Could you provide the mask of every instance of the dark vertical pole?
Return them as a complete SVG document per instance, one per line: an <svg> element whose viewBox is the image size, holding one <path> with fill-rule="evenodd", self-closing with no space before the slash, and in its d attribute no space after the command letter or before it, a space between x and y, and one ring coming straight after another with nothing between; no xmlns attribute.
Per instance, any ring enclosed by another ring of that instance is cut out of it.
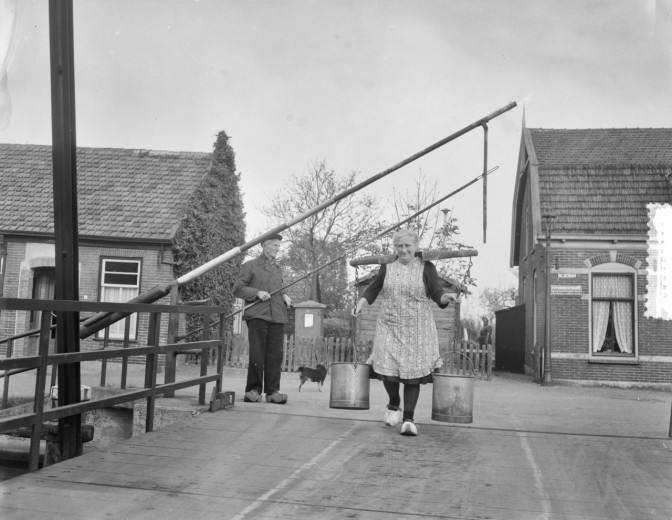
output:
<svg viewBox="0 0 672 520"><path fill-rule="evenodd" d="M484 122L483 126L484 132L484 158L483 181L483 243L486 244L487 226L487 186L488 164L488 126Z"/></svg>
<svg viewBox="0 0 672 520"><path fill-rule="evenodd" d="M156 381L158 354L155 352L146 356L145 377L145 388L155 390L156 388ZM147 346L158 346L160 333L161 317L161 313L150 313L149 318ZM154 415L156 395L153 392L146 400L147 404L145 432L148 433L153 431L154 423Z"/></svg>
<svg viewBox="0 0 672 520"><path fill-rule="evenodd" d="M78 268L76 157L75 106L74 86L73 11L72 0L50 0L49 10L51 79L54 218L56 283L54 299L79 301ZM79 312L58 312L57 317L57 340L58 352L79 352ZM59 420L59 441L62 459L69 459L81 453L81 415L76 415ZM61 366L58 372L59 406L80 402L80 363L69 363Z"/></svg>
<svg viewBox="0 0 672 520"><path fill-rule="evenodd" d="M3 297L3 292L5 271L6 267L5 266L7 255L7 246L5 240L4 235L0 235L0 297Z"/></svg>
<svg viewBox="0 0 672 520"><path fill-rule="evenodd" d="M176 376L176 356L174 351L166 352L165 359L165 369L164 382L166 384L175 382ZM174 312L169 315L167 338L167 344L175 344L178 334L180 314ZM171 287L170 294L170 305L178 305L179 301L179 287L175 285ZM174 397L175 393L174 391L164 392L164 397Z"/></svg>
<svg viewBox="0 0 672 520"><path fill-rule="evenodd" d="M128 362L128 356L123 356L122 362L121 385L121 389L126 389L127 380ZM130 344L130 325L131 321L130 316L125 319L123 347L124 349L129 348Z"/></svg>
<svg viewBox="0 0 672 520"><path fill-rule="evenodd" d="M546 274L545 315L545 334L544 357L544 369L542 385L553 385L551 366L551 353L552 349L551 340L551 323L552 319L551 298L551 275L550 258L551 222L555 217L551 215L546 214L542 216L546 222Z"/></svg>
<svg viewBox="0 0 672 520"><path fill-rule="evenodd" d="M6 266L7 252L7 247L4 235L0 235L0 297L4 296L3 295L4 289L4 282ZM3 399L6 397L6 391L3 395Z"/></svg>
<svg viewBox="0 0 672 520"><path fill-rule="evenodd" d="M7 255L7 246L3 235L0 234L0 297L4 296L3 295L4 279L6 266L5 266ZM8 374L10 369L6 369L3 384L4 391L2 397L2 410L8 407L8 396L10 376ZM9 340L7 344L6 357L8 358L12 356L12 346L13 348L12 340Z"/></svg>
<svg viewBox="0 0 672 520"><path fill-rule="evenodd" d="M224 346L226 337L225 316L224 314L219 314L219 344L217 350L217 372L219 376L216 382L216 392L220 393L222 390L223 370L224 362Z"/></svg>
<svg viewBox="0 0 672 520"><path fill-rule="evenodd" d="M202 335L201 339L207 342L210 338L211 316L210 312L206 312L202 314L203 325L202 330ZM201 363L200 376L204 376L207 375L207 368L209 360L209 354L210 348L203 348L201 351ZM199 404L201 405L205 404L206 390L206 384L201 384L199 387Z"/></svg>

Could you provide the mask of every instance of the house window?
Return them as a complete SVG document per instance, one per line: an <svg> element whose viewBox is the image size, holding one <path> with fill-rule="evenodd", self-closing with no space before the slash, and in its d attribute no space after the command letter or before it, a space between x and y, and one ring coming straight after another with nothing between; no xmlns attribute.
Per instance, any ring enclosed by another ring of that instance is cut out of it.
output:
<svg viewBox="0 0 672 520"><path fill-rule="evenodd" d="M630 274L593 274L591 284L592 326L592 345L593 355L605 355L634 356L636 351L635 338L635 301L634 276Z"/></svg>
<svg viewBox="0 0 672 520"><path fill-rule="evenodd" d="M141 262L138 260L102 259L101 274L100 301L105 302L123 303L139 295ZM125 321L130 320L129 340L135 340L137 329L137 314L133 314L127 318L112 324L109 328L109 339L124 339ZM97 337L104 338L104 331L100 331Z"/></svg>

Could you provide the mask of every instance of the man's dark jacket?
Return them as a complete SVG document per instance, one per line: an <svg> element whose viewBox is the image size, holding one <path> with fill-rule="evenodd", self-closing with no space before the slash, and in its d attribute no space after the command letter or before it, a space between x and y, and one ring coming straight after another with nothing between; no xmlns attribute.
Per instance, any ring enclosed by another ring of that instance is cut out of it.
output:
<svg viewBox="0 0 672 520"><path fill-rule="evenodd" d="M254 302L258 302L244 312L243 319L248 320L257 318L274 323L285 323L287 319L287 308L283 298L283 292L279 291L271 296L270 300L263 302L258 300L257 295L260 290L270 293L279 289L283 286L282 270L278 265L263 254L256 258L243 264L239 275L234 284L233 289L234 296L244 299L247 306Z"/></svg>

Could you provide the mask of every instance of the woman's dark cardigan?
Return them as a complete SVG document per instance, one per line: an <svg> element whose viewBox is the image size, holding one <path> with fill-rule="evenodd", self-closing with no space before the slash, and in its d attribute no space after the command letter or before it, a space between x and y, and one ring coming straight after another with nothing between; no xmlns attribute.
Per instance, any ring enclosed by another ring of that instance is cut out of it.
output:
<svg viewBox="0 0 672 520"><path fill-rule="evenodd" d="M429 261L425 261L423 271L423 281L427 297L433 300L441 309L446 308L449 304L442 304L441 299L442 295L447 292L441 285L439 277L436 268L433 263ZM382 264L377 275L365 291L362 297L366 299L369 305L373 303L382 289L384 283L386 272L386 264Z"/></svg>

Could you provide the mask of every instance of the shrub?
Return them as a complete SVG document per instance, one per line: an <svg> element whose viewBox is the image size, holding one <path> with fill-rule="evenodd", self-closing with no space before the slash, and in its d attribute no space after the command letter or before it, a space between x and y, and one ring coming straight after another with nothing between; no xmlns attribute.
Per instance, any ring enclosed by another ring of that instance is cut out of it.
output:
<svg viewBox="0 0 672 520"><path fill-rule="evenodd" d="M337 318L325 318L324 323L324 337L330 337L345 338L350 337L351 331L350 320L341 319Z"/></svg>

